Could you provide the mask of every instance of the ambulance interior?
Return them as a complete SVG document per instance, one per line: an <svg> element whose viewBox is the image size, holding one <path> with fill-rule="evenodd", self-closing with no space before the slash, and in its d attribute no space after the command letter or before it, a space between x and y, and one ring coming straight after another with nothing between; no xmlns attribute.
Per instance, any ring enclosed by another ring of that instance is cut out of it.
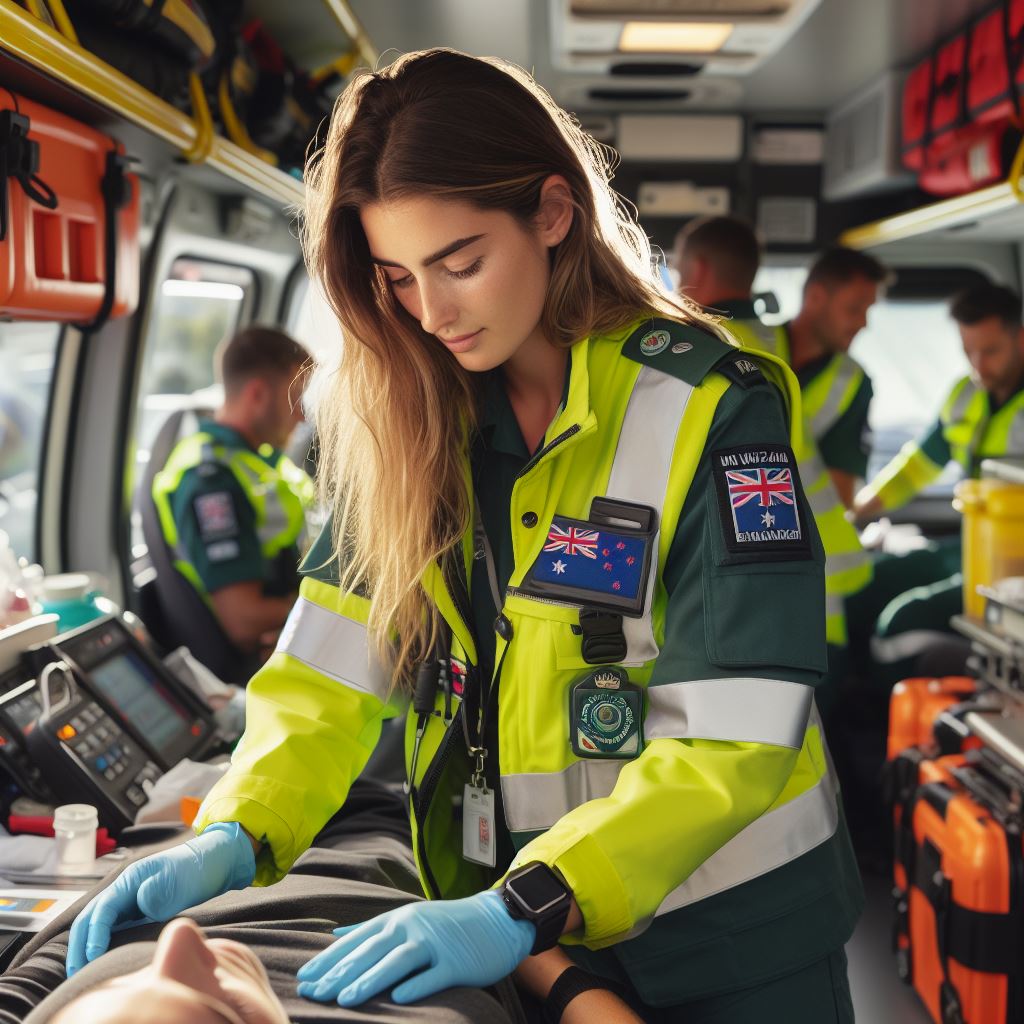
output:
<svg viewBox="0 0 1024 1024"><path fill-rule="evenodd" d="M731 213L755 224L766 248L754 288L765 323L782 324L798 313L808 263L827 244L870 251L892 275L851 350L873 382L870 476L931 425L952 384L969 371L948 303L958 290L984 281L1024 288L1024 196L1010 174L1024 126L1024 4L1015 0L328 0L243 0L239 24L258 22L295 69L315 78L327 108L353 68L433 45L504 57L528 69L597 139L617 149L620 159L614 182L664 256L657 272L668 285L677 279L671 256L677 230L693 217ZM226 337L247 323L278 324L326 362L342 342L329 312L308 284L293 221L302 198L301 159L276 155L255 140L257 112L251 104L249 127L217 107L194 71L162 97L89 49L87 25L104 3L0 0L0 111L54 112L122 146L135 197L120 209L118 259L80 238L48 269L43 208L7 177L8 238L0 242L0 517L7 553L0 552L0 618L0 678L7 693L43 675L67 631L97 623L148 667L152 686L171 674L178 713L203 739L181 745L195 761L231 748L216 732L241 726L242 679L216 657L217 635L205 608L167 584L168 554L155 559L144 512L152 477L172 448L222 396L214 372L215 352ZM892 949L901 909L893 899L891 835L861 863L870 902L848 952L857 1019L879 1024L940 1019L915 984L905 945ZM922 94L926 118L950 95L962 108L949 126L929 126L915 139L907 122L907 84L915 70L992 16L1000 27L997 57L1015 69L997 121L974 134L977 118L966 110L968 55ZM868 534L894 552L960 534L964 518L952 499L960 474L952 462L938 481ZM863 757L850 786L874 806L867 846L888 828L893 813L883 791L888 705L877 700L846 740ZM33 766L31 749L14 770L2 756L7 717L0 702L3 820L46 817L25 770L38 771L56 797L67 772L53 751ZM1012 708L1024 658L1024 636L1009 631L998 649L974 650L967 673L984 675ZM990 549L968 572L968 586L1024 574L1017 523L984 526ZM911 148L943 145L953 137L941 167L907 165ZM31 884L33 865L0 867L0 890ZM139 784L140 804L122 802L111 836L143 810L153 786ZM190 665L162 660L183 644L233 691ZM105 210L94 201L75 213L104 237ZM1001 1016L948 1018L986 1024L1012 1019L1004 976ZM25 942L15 924L1 963L6 969ZM1005 825L1019 837L1020 789ZM173 765L166 749L151 757L157 775ZM393 771L400 744L378 762L383 775ZM293 452L304 459L310 435L301 427ZM93 324L111 290L111 315ZM79 187L58 173L53 189ZM967 986L977 973L951 975ZM933 757L931 735L918 742Z"/></svg>

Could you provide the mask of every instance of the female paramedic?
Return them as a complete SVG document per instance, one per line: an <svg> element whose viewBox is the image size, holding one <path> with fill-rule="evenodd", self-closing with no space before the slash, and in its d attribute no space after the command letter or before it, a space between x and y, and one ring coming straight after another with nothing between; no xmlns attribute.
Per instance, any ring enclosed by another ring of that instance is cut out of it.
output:
<svg viewBox="0 0 1024 1024"><path fill-rule="evenodd" d="M487 985L558 942L590 973L626 986L645 1020L815 1023L853 1021L843 948L859 912L861 889L811 693L825 667L823 557L790 451L790 417L799 414L796 380L779 363L739 349L652 282L648 241L615 200L603 151L521 70L439 49L408 55L351 83L337 105L325 147L310 161L304 236L308 266L343 328L345 348L318 410L322 484L334 520L304 562L302 590L273 657L248 685L247 728L228 773L205 799L189 846L137 862L83 910L70 937L68 971L104 952L112 925L142 916L161 920L232 888L277 882L340 805L373 750L396 689L412 694L405 748L414 849L428 898L351 928L298 972L300 995L353 1006L384 990L404 1004L453 985Z"/></svg>

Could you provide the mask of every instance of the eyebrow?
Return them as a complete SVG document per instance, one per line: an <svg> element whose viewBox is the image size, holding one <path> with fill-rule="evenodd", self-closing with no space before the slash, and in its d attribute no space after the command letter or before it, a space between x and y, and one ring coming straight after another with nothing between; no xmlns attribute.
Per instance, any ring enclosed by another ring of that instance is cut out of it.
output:
<svg viewBox="0 0 1024 1024"><path fill-rule="evenodd" d="M423 260L422 265L427 267L484 237L486 233L482 233L458 239L447 245ZM394 267L401 269L407 269L401 264L375 257L371 255L371 261L375 264Z"/></svg>

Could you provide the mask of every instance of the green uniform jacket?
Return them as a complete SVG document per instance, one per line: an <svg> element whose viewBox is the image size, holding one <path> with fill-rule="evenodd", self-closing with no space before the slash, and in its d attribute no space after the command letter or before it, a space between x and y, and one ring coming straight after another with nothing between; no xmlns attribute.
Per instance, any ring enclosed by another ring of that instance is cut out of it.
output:
<svg viewBox="0 0 1024 1024"><path fill-rule="evenodd" d="M204 418L197 433L179 442L154 480L153 493L165 539L175 557L175 565L205 599L217 589L241 582L260 581L267 595L284 596L295 592L299 583L298 566L305 548L305 513L316 497L312 480L285 455L268 445L254 451L237 430Z"/></svg>
<svg viewBox="0 0 1024 1024"><path fill-rule="evenodd" d="M863 449L871 391L870 382L860 367L845 354L815 365L812 371L799 377L805 427L802 443L794 441L801 476L826 552L826 633L829 643L844 647L848 640L844 602L846 597L863 589L872 579L872 564L827 471L835 468L864 477L866 470L866 455ZM738 300L718 304L733 317L723 325L745 346L772 354L788 364L791 356L788 335L783 326L769 327L757 319L752 302Z"/></svg>
<svg viewBox="0 0 1024 1024"><path fill-rule="evenodd" d="M650 319L609 336L586 339L573 347L567 397L539 449L515 480L509 511L513 560L494 646L492 701L497 720L497 756L488 757L489 780L500 789L504 820L518 853L493 872L462 860L461 826L452 808L472 770L463 739L464 703L439 691L422 742L410 796L415 851L427 895L455 898L493 885L509 867L542 860L564 876L582 910L585 927L565 940L602 973L627 972L646 1001L657 1006L756 984L818 960L847 941L859 910L861 892L811 691L825 669L823 554L797 478L783 403L758 366L786 382L790 407L800 407L795 380L768 357L752 357L693 327ZM257 884L278 880L340 804L378 739L382 720L393 715L386 672L368 649L365 597L340 591L322 553L330 543L307 558L310 570L275 654L247 689L247 728L228 773L205 800L195 827L235 819L268 844L258 857ZM577 757L571 747L570 688L593 668L582 659L578 604L533 596L527 580L551 539L554 516L587 519L592 498L602 495L648 505L657 512L656 558L641 617L623 619L628 652L619 663L644 690L644 748L631 761ZM432 567L422 586L453 631L452 660L460 683L480 660L465 602ZM461 552L468 578L474 554L473 528L467 528ZM417 718L409 715L407 770Z"/></svg>
<svg viewBox="0 0 1024 1024"><path fill-rule="evenodd" d="M938 420L922 439L905 444L900 452L870 483L867 496L879 496L886 511L901 507L935 480L951 460L957 461L967 477L977 477L984 458L1024 457L1024 384L1004 403L994 410L991 395L965 376L954 387L942 407Z"/></svg>

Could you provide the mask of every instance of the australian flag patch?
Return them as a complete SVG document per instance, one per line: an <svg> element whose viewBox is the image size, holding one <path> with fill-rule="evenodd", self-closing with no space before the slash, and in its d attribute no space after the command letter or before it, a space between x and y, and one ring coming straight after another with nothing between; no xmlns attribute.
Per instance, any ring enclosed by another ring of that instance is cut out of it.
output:
<svg viewBox="0 0 1024 1024"><path fill-rule="evenodd" d="M799 502L800 483L795 459L790 448L780 445L765 444L736 447L712 452L713 468L717 490L719 508L727 549L734 554L748 552L758 558L768 555L791 557L810 556L810 543L803 525Z"/></svg>
<svg viewBox="0 0 1024 1024"><path fill-rule="evenodd" d="M555 515L550 526L545 543L524 582L523 590L572 603L612 607L626 614L640 614L645 596L645 584L650 558L650 535L633 531L618 531L599 524Z"/></svg>

